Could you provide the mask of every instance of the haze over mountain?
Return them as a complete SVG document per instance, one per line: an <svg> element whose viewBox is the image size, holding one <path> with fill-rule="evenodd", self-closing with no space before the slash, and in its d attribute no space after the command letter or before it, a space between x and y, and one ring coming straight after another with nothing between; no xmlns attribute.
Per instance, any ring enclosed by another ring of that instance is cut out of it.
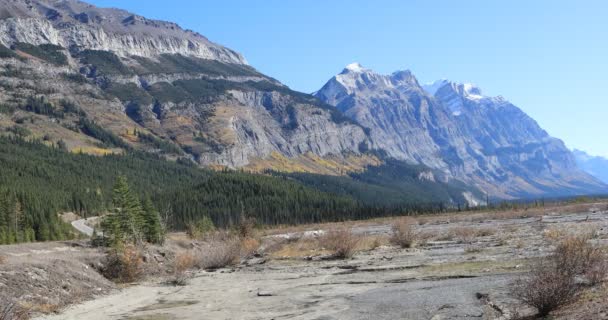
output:
<svg viewBox="0 0 608 320"><path fill-rule="evenodd" d="M395 199L406 193L428 194L427 200L475 204L481 203L482 190L497 198L594 193L605 190L606 186L577 168L572 155L559 140L550 137L532 119L502 98L484 97L476 87L443 81L425 89L409 71L400 71L388 76L378 74L357 64L350 65L313 96L291 90L276 80L257 71L239 53L210 41L200 34L182 29L174 23L152 20L118 9L103 9L75 0L0 0L0 103L3 107L0 130L4 134L40 139L75 152L99 154L121 154L140 150L213 168L242 168L258 172L268 170L346 177L348 182L335 180L320 185L317 180L299 179L303 183L345 194L360 193L371 185L379 192L386 192L388 186L401 192ZM371 171L383 179L363 176Z"/></svg>
<svg viewBox="0 0 608 320"><path fill-rule="evenodd" d="M470 84L461 84L443 80L422 87L410 71L397 71L390 75L382 75L355 63L347 66L342 72L331 79L314 96L336 107L346 115L370 130L370 135L373 147L384 150L392 157L414 163L419 163L441 171L448 177L461 179L499 197L521 197L548 194L572 194L598 191L605 187L601 183L578 168L572 154L560 140L549 136L537 123L518 108L501 97L488 97L483 95L480 89Z"/></svg>
<svg viewBox="0 0 608 320"><path fill-rule="evenodd" d="M584 151L579 150L575 149L573 151L576 161L580 168L590 174L599 179L605 183L608 183L608 159L604 157L598 156L593 156Z"/></svg>

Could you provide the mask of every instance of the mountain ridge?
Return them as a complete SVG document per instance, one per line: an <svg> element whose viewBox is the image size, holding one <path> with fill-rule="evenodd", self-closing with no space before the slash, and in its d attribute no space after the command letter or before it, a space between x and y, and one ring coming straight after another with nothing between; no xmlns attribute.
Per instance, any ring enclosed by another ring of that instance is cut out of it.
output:
<svg viewBox="0 0 608 320"><path fill-rule="evenodd" d="M502 97L488 97L483 95L481 89L468 83L462 84L444 80L423 87L410 71L398 71L388 75L382 75L358 65L357 70L346 69L341 73L331 78L315 95L320 99L335 106L345 114L371 130L372 145L377 148L387 150L389 156L413 163L419 163L444 172L447 177L461 179L499 197L511 198L552 193L559 195L583 193L587 190L605 191L605 185L578 169L572 155L561 140L550 137L532 118Z"/></svg>

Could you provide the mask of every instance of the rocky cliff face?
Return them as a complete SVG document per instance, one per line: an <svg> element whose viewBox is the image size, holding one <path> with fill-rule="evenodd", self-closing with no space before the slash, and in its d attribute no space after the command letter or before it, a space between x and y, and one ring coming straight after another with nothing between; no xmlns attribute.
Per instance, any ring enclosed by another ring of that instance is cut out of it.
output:
<svg viewBox="0 0 608 320"><path fill-rule="evenodd" d="M21 42L38 45L51 43L72 50L87 49L111 51L120 56L133 56L153 57L163 54L179 54L231 63L247 64L245 59L239 54L222 46L212 43L200 34L184 30L174 23L152 20L117 9L103 9L75 0L0 0L0 43L8 47L17 42Z"/></svg>
<svg viewBox="0 0 608 320"><path fill-rule="evenodd" d="M152 20L117 9L103 9L75 0L0 0L0 102L9 108L0 128L10 132L14 126L25 127L34 137L44 137L50 142L65 141L69 149L100 153L117 152L123 143L100 141L100 133L83 128L84 118L94 122L123 140L131 147L164 153L171 157L187 157L203 165L218 165L236 168L246 166L255 160L257 170L265 166L259 162L276 154L295 163L299 157L357 157L369 146L369 140L363 128L313 97L293 91L249 66L241 55L227 48L211 42L200 34L184 30L174 23ZM60 110L67 100L78 111L67 114ZM22 123L27 116L34 118L33 123Z"/></svg>
<svg viewBox="0 0 608 320"><path fill-rule="evenodd" d="M440 81L423 88L409 71L401 71L388 75L380 75L357 64L351 64L314 94L320 99L335 106L347 115L369 129L373 147L385 150L392 157L414 163L419 163L444 172L447 177L461 179L488 191L491 196L504 198L552 194L557 195L575 194L604 189L604 185L578 169L571 153L560 140L551 137L532 119L519 109L501 97L484 97L479 88L471 85Z"/></svg>

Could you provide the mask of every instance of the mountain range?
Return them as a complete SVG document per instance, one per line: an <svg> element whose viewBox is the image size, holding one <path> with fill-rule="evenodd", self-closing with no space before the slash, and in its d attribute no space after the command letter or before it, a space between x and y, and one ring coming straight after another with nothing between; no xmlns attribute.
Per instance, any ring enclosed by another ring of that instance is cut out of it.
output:
<svg viewBox="0 0 608 320"><path fill-rule="evenodd" d="M136 150L157 154L170 160L185 161L212 168L239 168L255 172L276 172L320 188L333 184L332 193L390 187L403 190L396 198L421 190L442 190L444 202L479 204L487 197L506 199L606 192L608 186L578 168L574 156L559 139L551 137L529 116L502 97L486 97L476 86L443 80L422 86L410 71L398 71L390 75L382 75L353 63L311 95L295 91L250 66L241 54L210 41L198 33L180 28L177 24L149 19L118 9L103 9L75 0L0 0L0 133L42 140L70 151L95 154L123 154ZM315 176L314 182L300 174ZM333 177L321 185L318 180Z"/></svg>
<svg viewBox="0 0 608 320"><path fill-rule="evenodd" d="M573 153L577 163L580 168L605 183L608 183L608 159L604 157L591 155L583 151L574 148Z"/></svg>

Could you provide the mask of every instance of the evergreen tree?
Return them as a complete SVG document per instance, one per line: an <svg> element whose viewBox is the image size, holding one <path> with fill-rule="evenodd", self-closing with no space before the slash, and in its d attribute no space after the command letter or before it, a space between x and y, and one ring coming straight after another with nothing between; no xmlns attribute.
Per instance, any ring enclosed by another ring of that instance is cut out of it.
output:
<svg viewBox="0 0 608 320"><path fill-rule="evenodd" d="M163 228L161 221L161 217L159 212L153 204L150 198L146 197L143 203L143 208L145 220L145 228L144 232L146 240L151 243L160 244L164 243L164 236L166 231Z"/></svg>
<svg viewBox="0 0 608 320"><path fill-rule="evenodd" d="M110 216L106 217L107 222L103 224L104 230L112 239L112 242L116 244L126 241L126 242L139 243L143 241L144 237L143 232L145 225L144 213L139 200L131 191L126 177L119 176L113 189L113 200L114 211Z"/></svg>

